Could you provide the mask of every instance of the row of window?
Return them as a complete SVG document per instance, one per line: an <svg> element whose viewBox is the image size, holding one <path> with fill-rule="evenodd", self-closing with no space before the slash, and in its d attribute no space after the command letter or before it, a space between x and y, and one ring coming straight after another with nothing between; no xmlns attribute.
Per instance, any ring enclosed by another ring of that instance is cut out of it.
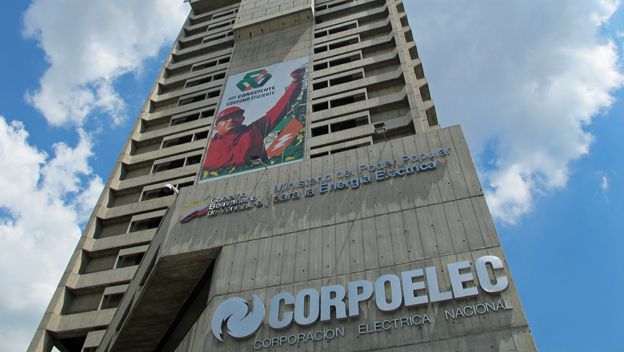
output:
<svg viewBox="0 0 624 352"><path fill-rule="evenodd" d="M360 70L359 72L354 72L338 76L333 76L335 77L325 80L318 80L313 83L313 89L318 90L331 87L338 85L352 82L358 80L363 79L364 77L363 71Z"/></svg>
<svg viewBox="0 0 624 352"><path fill-rule="evenodd" d="M350 129L370 124L369 117L366 115L364 115L337 122L311 128L311 136L316 137L331 133L333 133Z"/></svg>
<svg viewBox="0 0 624 352"><path fill-rule="evenodd" d="M181 40L177 42L179 50L184 50L210 42L212 42L230 37L233 37L233 30L207 35L206 36L195 38L191 40L185 41Z"/></svg>
<svg viewBox="0 0 624 352"><path fill-rule="evenodd" d="M368 146L372 144L372 142L370 141L362 141L362 142L339 148L331 149L333 150L317 151L311 150L310 155L312 159L329 155L344 152L350 150L356 149L364 146ZM343 143L348 141L350 140L344 140L340 142ZM311 148L314 149L316 148Z"/></svg>
<svg viewBox="0 0 624 352"><path fill-rule="evenodd" d="M193 65L192 64L191 70L192 72L211 67L218 65L224 64L230 62L230 60L231 56L224 56L222 57L216 58L203 61L197 63Z"/></svg>
<svg viewBox="0 0 624 352"><path fill-rule="evenodd" d="M225 17L235 15L238 11L238 6L236 7L223 10L209 14L204 14L192 16L189 17L189 25L194 26L201 23L208 25L210 22L214 22L218 20L222 20Z"/></svg>
<svg viewBox="0 0 624 352"><path fill-rule="evenodd" d="M233 46L233 31L231 30L236 20L235 16L230 16L237 12L231 9L227 14L223 14L216 22L214 14L209 22L203 26L191 29L185 27L184 36L179 37L177 44L178 51L174 52L171 59L171 63L179 62L200 56L224 46ZM206 43L210 43L210 45L200 49L186 50ZM191 34L198 38L191 38L186 34ZM200 36L203 32L207 35ZM223 40L229 38L231 40Z"/></svg>
<svg viewBox="0 0 624 352"><path fill-rule="evenodd" d="M317 54L328 51L337 49L356 44L360 42L359 37L360 36L354 36L354 37L339 41L330 43L328 44L316 45L314 48L314 53Z"/></svg>
<svg viewBox="0 0 624 352"><path fill-rule="evenodd" d="M320 5L315 6L315 10L316 12L325 10L333 8L339 6L355 2L355 0L339 0L337 1L330 1L322 3L318 4Z"/></svg>
<svg viewBox="0 0 624 352"><path fill-rule="evenodd" d="M167 171L192 165L199 164L201 160L201 154L197 154L189 156L153 165L151 174Z"/></svg>
<svg viewBox="0 0 624 352"><path fill-rule="evenodd" d="M366 100L366 93L359 92L354 94L342 97L331 99L317 103L313 103L312 108L312 112L318 112L332 108L337 108L345 105L354 104Z"/></svg>
<svg viewBox="0 0 624 352"><path fill-rule="evenodd" d="M319 39L327 36L339 33L345 31L357 28L357 20L354 20L353 22L336 26L331 27L328 29L324 29L315 31L314 36L315 39Z"/></svg>
<svg viewBox="0 0 624 352"><path fill-rule="evenodd" d="M143 191L141 194L140 201L144 201L170 196L174 194L172 189L165 187L157 187L159 188ZM179 190L183 188L191 186L195 183L193 181L184 182L173 185Z"/></svg>
<svg viewBox="0 0 624 352"><path fill-rule="evenodd" d="M161 149L163 149L183 144L189 143L207 138L208 130L200 131L165 140L163 140L162 144Z"/></svg>
<svg viewBox="0 0 624 352"><path fill-rule="evenodd" d="M177 106L182 106L194 103L200 101L212 98L215 98L219 96L221 91L221 87L206 91L194 93L189 95L180 97L178 100Z"/></svg>
<svg viewBox="0 0 624 352"><path fill-rule="evenodd" d="M215 108L209 108L199 112L194 112L186 114L174 115L170 120L169 126L173 126L182 124L213 116L215 112Z"/></svg>
<svg viewBox="0 0 624 352"><path fill-rule="evenodd" d="M400 92L394 87L405 83L388 81L364 87L357 81L364 79L369 71L372 76L393 72L393 67L401 64L397 59L392 59L390 54L394 48L394 40L387 42L377 40L355 51L332 55L331 51L346 48L365 41L390 35L392 28L388 18L389 14L384 1L375 1L363 2L355 6L341 6L352 2L348 0L337 1L317 2L316 7L317 12L332 8L336 11L317 13L316 23L332 23L314 31L315 42L314 54L324 54L322 59L312 61L316 79L312 83L313 90L318 93L312 104L312 112L316 113L350 105L357 105L370 98ZM398 101L386 106L372 108L366 111L345 115L349 111L355 111L359 109L349 109L338 115L330 114L322 120L317 116L311 129L311 137L317 137L369 125L374 114L375 122L395 118L404 113L406 102ZM316 140L310 147L310 157L314 158L358 148L371 144L378 138L363 131L349 138ZM355 90L335 96L323 97L322 90L343 84ZM368 62L366 66L354 70L351 63L378 56L383 59L383 63ZM338 73L334 70L324 78L321 71L341 66L349 70ZM365 15L361 16L354 13L366 11ZM363 28L356 34L351 30ZM370 11L376 6L378 10ZM339 21L343 16L344 22ZM341 38L340 33L345 33Z"/></svg>
<svg viewBox="0 0 624 352"><path fill-rule="evenodd" d="M317 3L315 7L315 23L318 24L324 23L338 18L345 17L376 7L386 5L384 0L367 1L345 0L334 1L321 3Z"/></svg>
<svg viewBox="0 0 624 352"><path fill-rule="evenodd" d="M173 97L168 99L164 99L160 101L150 101L150 113L156 113L182 106L198 102L204 100L219 97L222 86L220 83L219 85L208 90L196 92L177 97ZM203 84L202 80L212 81L213 76L208 76L199 79L200 82L195 85ZM218 73L216 77L224 77L225 74Z"/></svg>
<svg viewBox="0 0 624 352"><path fill-rule="evenodd" d="M160 84L158 94L162 95L208 83L224 79L226 74L227 67L217 68L216 66L228 63L231 57L228 56L219 58L202 61L196 64L191 67L191 72L193 72L212 67L216 68L207 74L193 76L184 80L175 81L168 84ZM170 108L171 103L163 102L152 103L152 112L160 111L165 107Z"/></svg>

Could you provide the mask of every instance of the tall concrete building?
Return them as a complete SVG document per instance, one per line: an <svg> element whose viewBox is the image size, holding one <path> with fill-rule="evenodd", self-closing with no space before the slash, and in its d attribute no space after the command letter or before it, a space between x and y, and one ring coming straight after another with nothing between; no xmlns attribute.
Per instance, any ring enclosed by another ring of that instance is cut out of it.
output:
<svg viewBox="0 0 624 352"><path fill-rule="evenodd" d="M402 0L191 0L192 9L134 127L29 347L29 351L50 351L54 346L61 351L378 351L532 351L536 350L460 127L440 127Z"/></svg>

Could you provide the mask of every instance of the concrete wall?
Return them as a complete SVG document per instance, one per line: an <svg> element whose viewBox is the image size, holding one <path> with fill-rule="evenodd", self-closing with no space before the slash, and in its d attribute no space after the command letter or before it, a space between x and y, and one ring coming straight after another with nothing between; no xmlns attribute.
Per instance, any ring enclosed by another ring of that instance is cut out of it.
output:
<svg viewBox="0 0 624 352"><path fill-rule="evenodd" d="M227 298L237 296L250 299L254 293L264 299L267 307L274 294L284 291L294 293L303 288L317 288L330 284L341 284L363 278L373 280L383 274L398 274L402 271L434 265L442 270L450 262L475 259L486 254L504 257L461 130L456 126L432 131L418 137L408 137L346 152L340 155L316 159L197 186L181 195L176 205L178 210L193 200L242 193L249 195L276 195L272 187L279 183L329 174L334 179L337 172L345 170L357 171L359 165L389 160L400 160L401 156L428 152L435 149L450 147L450 156L439 158L438 169L416 174L329 193L237 213L197 218L188 223L172 225L161 251L163 257L173 257L211 248L219 248L207 309L189 332L177 351L198 351L211 350L234 351L253 350L254 340L301 333L339 326L345 327L346 336L329 341L278 347L272 350L312 350L359 351L377 350L406 351L417 345L426 350L497 351L531 351L535 349L513 282L502 294L488 294L482 291L478 297L441 303L433 303L413 309L404 308L389 314L378 311L370 301L360 318L341 322L319 323L309 327L294 326L281 332L272 330L265 324L254 337L239 342L227 335L224 342L217 341L210 331L211 318L215 308ZM359 336L357 328L360 323L424 313L428 313L434 323L418 326ZM502 298L511 309L467 318L446 320L444 310L480 303L496 301ZM448 278L441 281L441 290L451 289ZM177 210L172 216L172 223L181 216Z"/></svg>

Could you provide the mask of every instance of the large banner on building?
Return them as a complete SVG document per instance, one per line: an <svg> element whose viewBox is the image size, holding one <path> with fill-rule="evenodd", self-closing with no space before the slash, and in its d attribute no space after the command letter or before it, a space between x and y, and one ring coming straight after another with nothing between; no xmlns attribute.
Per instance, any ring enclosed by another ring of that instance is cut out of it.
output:
<svg viewBox="0 0 624 352"><path fill-rule="evenodd" d="M214 119L212 132L199 177L199 183L252 171L258 168L271 167L302 160L304 153L308 68L308 58L304 57L260 68L230 76L227 80L218 111Z"/></svg>

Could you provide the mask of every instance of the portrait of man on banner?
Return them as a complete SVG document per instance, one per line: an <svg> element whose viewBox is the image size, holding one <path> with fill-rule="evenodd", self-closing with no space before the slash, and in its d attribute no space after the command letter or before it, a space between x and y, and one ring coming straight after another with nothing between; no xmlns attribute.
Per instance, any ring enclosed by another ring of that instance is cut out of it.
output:
<svg viewBox="0 0 624 352"><path fill-rule="evenodd" d="M199 182L220 178L251 171L257 168L270 167L302 160L304 152L306 102L307 96L308 57L260 68L230 76L227 81L218 112L214 119L212 132L202 167Z"/></svg>

